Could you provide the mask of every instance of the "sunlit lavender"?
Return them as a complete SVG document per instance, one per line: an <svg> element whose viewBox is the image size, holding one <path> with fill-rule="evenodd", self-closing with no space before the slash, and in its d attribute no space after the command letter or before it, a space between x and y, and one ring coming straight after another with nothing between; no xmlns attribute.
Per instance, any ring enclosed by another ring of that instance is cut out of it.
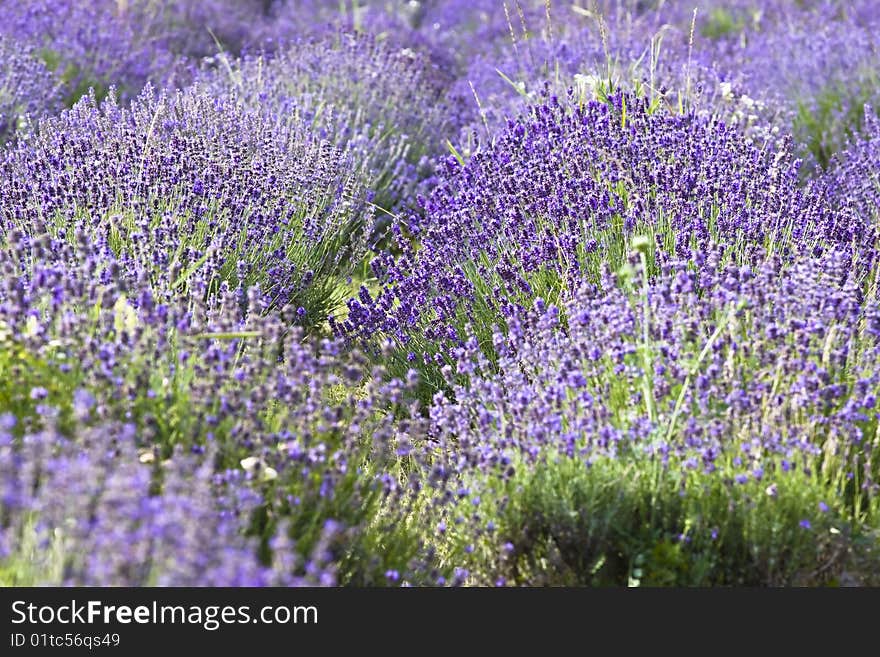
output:
<svg viewBox="0 0 880 657"><path fill-rule="evenodd" d="M878 584L880 523L880 242L879 12L872 2L558 2L551 0L313 2L309 0L0 2L0 586L856 586Z"/></svg>

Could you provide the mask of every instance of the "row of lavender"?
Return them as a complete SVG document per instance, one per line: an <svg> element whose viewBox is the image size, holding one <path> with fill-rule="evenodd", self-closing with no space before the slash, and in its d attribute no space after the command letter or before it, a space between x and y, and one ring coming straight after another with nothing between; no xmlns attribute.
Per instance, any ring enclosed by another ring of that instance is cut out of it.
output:
<svg viewBox="0 0 880 657"><path fill-rule="evenodd" d="M880 211L880 125L871 107L879 68L872 3L700 3L683 11L680 3L604 2L581 8L547 2L197 3L110 2L4 3L0 41L0 226L3 275L0 301L0 581L17 583L231 585L352 584L765 584L870 581L877 537L880 358L877 227Z"/></svg>

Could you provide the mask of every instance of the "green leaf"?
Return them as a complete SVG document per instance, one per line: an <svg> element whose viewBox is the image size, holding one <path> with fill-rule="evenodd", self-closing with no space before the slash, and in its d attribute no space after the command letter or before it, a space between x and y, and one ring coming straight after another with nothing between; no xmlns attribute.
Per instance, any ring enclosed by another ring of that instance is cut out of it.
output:
<svg viewBox="0 0 880 657"><path fill-rule="evenodd" d="M496 68L496 72L502 77L502 79L512 86L517 92L520 95L527 100L531 100L530 96L526 93L525 88L525 82L515 82L506 75L500 70Z"/></svg>
<svg viewBox="0 0 880 657"><path fill-rule="evenodd" d="M463 157L451 142L448 138L446 142L447 147L452 155L453 155L462 167L466 166L465 165L465 161Z"/></svg>

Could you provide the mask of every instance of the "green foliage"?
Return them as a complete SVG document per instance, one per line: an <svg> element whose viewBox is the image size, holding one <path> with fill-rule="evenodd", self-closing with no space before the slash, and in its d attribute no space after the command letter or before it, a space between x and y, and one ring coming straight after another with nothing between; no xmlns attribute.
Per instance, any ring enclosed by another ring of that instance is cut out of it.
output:
<svg viewBox="0 0 880 657"><path fill-rule="evenodd" d="M745 22L741 16L736 16L728 10L722 7L713 7L705 20L701 22L699 30L701 35L712 40L718 40L736 35L742 32L745 27Z"/></svg>
<svg viewBox="0 0 880 657"><path fill-rule="evenodd" d="M858 137L862 130L864 121L864 106L872 102L880 78L875 72L854 91L851 86L841 81L831 81L812 97L801 98L797 103L797 109L792 129L797 142L802 145L822 170L827 169L833 156L844 148L849 141ZM805 176L810 173L810 167L804 167L801 174Z"/></svg>
<svg viewBox="0 0 880 657"><path fill-rule="evenodd" d="M58 53L47 47L40 50L40 57L50 71L55 71L65 91L63 102L66 107L71 107L82 98L92 92L98 102L103 101L109 94L111 83L106 80L101 80L91 77L88 72L83 70L74 62L65 62Z"/></svg>
<svg viewBox="0 0 880 657"><path fill-rule="evenodd" d="M510 480L485 482L483 509L497 509L497 531L486 535L472 563L478 581L491 582L502 576L510 583L530 585L606 586L813 585L833 584L848 567L847 551L854 539L854 528L845 521L839 507L821 513L819 504L828 492L817 480L794 472L772 489L757 481L739 485L722 473L706 474L695 470L685 474L645 458L599 459L589 465L578 459L554 456L533 467L521 465ZM502 547L509 541L514 549L508 552Z"/></svg>

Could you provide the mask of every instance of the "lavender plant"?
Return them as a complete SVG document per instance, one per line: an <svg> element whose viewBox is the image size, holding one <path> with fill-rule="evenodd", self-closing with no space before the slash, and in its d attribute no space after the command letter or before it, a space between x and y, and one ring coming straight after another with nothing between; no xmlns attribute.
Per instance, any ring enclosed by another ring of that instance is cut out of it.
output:
<svg viewBox="0 0 880 657"><path fill-rule="evenodd" d="M419 414L395 423L404 387L328 341L317 346L266 309L266 298L258 289L223 285L215 295L205 295L211 280L194 271L185 290L169 288L164 295L151 286L149 265L113 252L107 235L100 239L78 227L74 245L45 234L34 238L13 231L3 252L4 287L0 295L0 404L5 411L3 467L41 473L43 459L57 458L60 479L34 482L35 499L18 500L19 476L11 477L0 511L5 561L33 560L37 581L80 583L192 583L197 575L203 583L384 583L389 569L410 580L433 582L435 564L414 514L419 480L396 472L410 444L426 432ZM203 541L203 531L215 532L228 549L214 559L207 558L216 543ZM196 498L182 506L180 490L198 482ZM38 538L48 561L29 556ZM60 534L65 539L53 548L43 540ZM66 526L72 516L87 523L81 528ZM50 443L32 452L27 445L44 439Z"/></svg>
<svg viewBox="0 0 880 657"><path fill-rule="evenodd" d="M6 430L2 436L4 501L3 505L2 558L26 561L22 569L29 579L9 581L0 573L6 584L123 585L262 585L293 582L290 574L276 573L258 562L256 547L241 531L251 507L260 502L258 494L248 490L240 476L213 476L211 460L200 460L178 453L155 468L137 455L134 426L110 424L82 430L75 443L51 430L25 435L18 444ZM16 418L6 415L5 424L13 424Z"/></svg>
<svg viewBox="0 0 880 657"><path fill-rule="evenodd" d="M22 45L0 34L0 143L5 142L30 121L52 113L60 106L59 85L51 73L32 52Z"/></svg>
<svg viewBox="0 0 880 657"><path fill-rule="evenodd" d="M871 244L872 228L858 216L830 209L819 192L806 192L797 185L797 164L788 151L762 152L732 128L693 116L649 111L647 100L618 94L606 103L550 100L510 126L491 149L476 155L464 166L449 157L448 174L425 205L425 217L397 227L406 250L406 237L415 236L419 243L397 259L379 258L372 265L385 284L374 298L367 289L348 304L349 311L338 330L367 341L376 335L389 335L399 343L403 360L431 369L448 361L463 341L466 326L470 326L489 354L493 326L502 325L516 308L528 308L537 296L555 304L583 278L597 282L603 263L615 270L622 265L634 239L647 239L656 246L649 259L652 275L662 257L689 257L722 243L730 247L727 256L740 262L758 248L788 257L799 252L821 251L827 245ZM428 380L440 386L435 372Z"/></svg>
<svg viewBox="0 0 880 657"><path fill-rule="evenodd" d="M461 78L450 94L464 103L476 104L477 114L465 127L461 139L463 154L468 155L481 142L489 142L505 127L507 121L520 115L531 105L540 104L547 92L562 96L573 89L582 101L607 99L609 95L623 91L648 99L652 111L660 107L681 114L692 112L704 117L738 125L743 133L759 143L771 140L773 127L779 132L779 120L743 92L743 80L734 71L722 70L694 44L690 28L659 21L655 13L609 17L599 13L586 12L589 16L556 17L552 24L559 28L535 35L511 33L510 44L498 52L482 54L472 58L465 78Z"/></svg>
<svg viewBox="0 0 880 657"><path fill-rule="evenodd" d="M649 283L644 251L635 252L630 277L607 275L600 286L585 284L560 308L541 302L506 333L495 332L500 361L490 365L473 336L458 353L457 370L468 374L451 403L440 394L431 412L437 440L446 446L448 470L462 473L465 498L446 526L461 554L474 554L471 573L487 584L499 577L537 583L587 583L752 584L819 583L842 573L846 548L834 543L878 512L876 459L878 416L876 412L878 337L876 289L865 299L847 256L837 253L787 266L779 258L754 260L749 266L727 264L720 250L666 265L659 279Z"/></svg>
<svg viewBox="0 0 880 657"><path fill-rule="evenodd" d="M780 91L783 103L793 112L791 129L798 143L804 144L809 165L826 169L833 154L842 149L848 140L859 134L862 128L863 106L866 102L876 104L878 49L876 19L864 25L861 18L839 12L839 6L833 5L773 26L752 39L736 61L754 81L752 85Z"/></svg>
<svg viewBox="0 0 880 657"><path fill-rule="evenodd" d="M61 2L40 1L24 3L4 1L0 6L4 16L3 31L37 51L46 65L64 85L63 92L65 102L70 105L93 88L99 97L104 97L110 86L117 85L127 94L136 94L148 79L165 80L173 73L173 57L158 37L149 30L147 25L128 20L128 3L118 3L114 0L102 0L98 2L83 2L79 0L66 0ZM140 4L144 8L156 3L134 3L133 9Z"/></svg>
<svg viewBox="0 0 880 657"><path fill-rule="evenodd" d="M310 0L10 3L0 2L0 186L0 583L74 585L748 585L876 583L877 562L880 311L877 295L878 123L871 108L878 13L870 2L677 3L612 0L571 5L541 0L323 3Z"/></svg>
<svg viewBox="0 0 880 657"><path fill-rule="evenodd" d="M29 44L63 83L65 100L70 106L92 88L100 99L113 87L124 101L136 96L148 81L159 87L172 87L189 81L192 69L203 60L221 53L239 54L247 49L257 49L290 40L305 31L323 31L318 10L329 16L339 13L336 6L328 14L326 4L312 2L304 14L301 3L267 2L260 0L231 0L153 2L149 0L68 0L56 1L36 0L25 3L6 1L0 4L5 20L0 30L12 37Z"/></svg>
<svg viewBox="0 0 880 657"><path fill-rule="evenodd" d="M444 77L428 60L410 49L384 45L371 37L342 31L325 38L298 44L273 56L247 59L213 75L210 85L221 90L232 89L243 101L281 131L289 130L288 124L303 122L323 138L350 152L356 163L367 170L366 184L373 193L375 204L389 212L409 200L419 187L433 176L433 158L444 150L444 137L454 131L456 115L443 101Z"/></svg>
<svg viewBox="0 0 880 657"><path fill-rule="evenodd" d="M833 165L825 177L836 203L844 207L850 207L855 212L865 217L876 225L880 218L880 121L871 107L866 107L864 136L851 144L847 150L834 157Z"/></svg>
<svg viewBox="0 0 880 657"><path fill-rule="evenodd" d="M656 15L680 27L694 20L696 29L695 51L698 57L722 67L727 77L736 78L753 105L747 115L751 114L787 133L793 134L801 156L805 159L804 172L827 167L831 157L862 129L862 105L875 100L877 45L875 37L878 17L875 3L826 0L792 3L756 3L748 1L727 3L723 7L714 2L696 3L696 7L665 3Z"/></svg>
<svg viewBox="0 0 880 657"><path fill-rule="evenodd" d="M757 3L746 1L719 5L714 2L692 3L599 3L570 12L564 7L553 7L549 30L511 31L511 39L504 51L473 56L467 78L482 99L483 114L493 129L520 95L535 101L543 85L552 81L560 94L576 74L589 91L619 88L641 91L660 102L700 109L727 122L735 122L760 143L777 133L794 135L798 154L806 160L802 172L829 165L829 158L862 130L862 104L873 101L877 13L871 3L810 2L806 3ZM496 69L508 79L508 89L499 83ZM470 98L470 90L463 85L459 93Z"/></svg>
<svg viewBox="0 0 880 657"><path fill-rule="evenodd" d="M211 487L205 488L204 503L185 510L184 530L167 529L198 543L200 523L228 538L230 562L217 561L217 582L384 582L389 569L413 580L431 575L432 560L407 517L412 488L379 465L395 462L396 435L408 425L392 424L399 385L378 374L370 385L370 372L331 343L316 346L294 324L319 328L346 268L354 266L369 218L358 179L345 155L291 123L281 132L230 96L222 98L193 89L170 96L147 91L127 110L111 98L100 105L92 98L44 124L4 153L2 288L0 295L0 406L16 420L8 458L17 458L19 443L46 430L80 448L92 426L130 424L128 457L110 465L117 484L94 494L108 495L102 528L118 527L112 536L74 534L63 551L65 563L77 552L94 553L100 562L67 564L69 583L188 583L201 566L203 551L192 554L193 564L168 564L168 555L193 545L181 542L164 552L151 549L151 536L165 532L166 504L176 504L160 473L149 476L137 462L177 462L186 451L196 455L179 480L233 470L257 498L239 520L226 524L213 512ZM4 508L7 554L21 557L34 521L51 536L69 513L49 502L46 508ZM144 535L137 552L123 550L116 566L99 558L119 549L117 542ZM249 550L264 570L243 559L240 573L228 570L241 550ZM88 500L71 489L69 502L79 509ZM123 504L116 497L127 489L136 494ZM280 559L278 577L263 571ZM116 429L108 429L101 438L106 444ZM138 516L144 505L157 515Z"/></svg>
<svg viewBox="0 0 880 657"><path fill-rule="evenodd" d="M121 107L113 97L100 104L93 98L85 99L72 110L43 124L37 134L14 145L0 163L3 173L1 213L6 231L17 227L28 233L42 225L54 235L71 238L76 222L86 222L86 230L103 231L115 252L137 259L159 286L157 292L187 285L187 277L200 269L214 290L225 281L231 285L260 282L271 306L287 310L291 322L319 326L337 300L338 286L362 254L371 219L357 170L340 150L313 138L295 121L280 127L246 109L234 95L218 98L195 87L172 95L146 90L129 109Z"/></svg>

